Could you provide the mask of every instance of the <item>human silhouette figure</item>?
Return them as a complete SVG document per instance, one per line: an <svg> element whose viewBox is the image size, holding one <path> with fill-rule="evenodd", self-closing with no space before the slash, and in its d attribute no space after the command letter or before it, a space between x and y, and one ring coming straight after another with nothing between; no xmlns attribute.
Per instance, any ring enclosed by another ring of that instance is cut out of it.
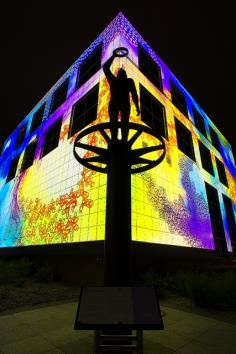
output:
<svg viewBox="0 0 236 354"><path fill-rule="evenodd" d="M119 112L121 115L121 123L122 139L127 142L128 134L128 125L130 113L130 94L131 92L132 99L136 107L137 115L141 114L138 102L138 98L136 88L133 79L127 77L126 71L124 69L120 68L118 72L117 77L111 72L110 67L113 61L116 56L113 51L113 55L107 61L104 65L103 69L109 84L110 88L111 96L108 109L110 118L111 126L111 135L112 139L117 139L118 128L117 124L118 122L118 118Z"/></svg>

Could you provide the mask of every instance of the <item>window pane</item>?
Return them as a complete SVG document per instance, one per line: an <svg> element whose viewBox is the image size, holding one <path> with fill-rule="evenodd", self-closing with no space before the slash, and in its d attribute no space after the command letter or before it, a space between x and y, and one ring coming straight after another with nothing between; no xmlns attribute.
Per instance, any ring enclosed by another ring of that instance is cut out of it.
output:
<svg viewBox="0 0 236 354"><path fill-rule="evenodd" d="M19 146L23 141L25 137L26 131L26 125L25 125L21 128L19 129L21 130L19 130L16 142L15 147Z"/></svg>
<svg viewBox="0 0 236 354"><path fill-rule="evenodd" d="M18 164L19 156L18 156L14 158L11 162L8 174L6 181L6 183L14 178L16 174L17 166Z"/></svg>
<svg viewBox="0 0 236 354"><path fill-rule="evenodd" d="M202 167L207 171L214 176L214 173L212 161L210 152L207 147L205 147L203 143L199 141L199 147L201 159Z"/></svg>
<svg viewBox="0 0 236 354"><path fill-rule="evenodd" d="M139 68L139 69L159 90L163 91L162 90L162 84L160 67L158 65L146 52L140 44L138 47Z"/></svg>
<svg viewBox="0 0 236 354"><path fill-rule="evenodd" d="M45 156L47 154L53 150L58 146L60 134L61 127L62 121L62 117L61 117L55 121L48 129L45 135L43 148L42 151L41 157Z"/></svg>
<svg viewBox="0 0 236 354"><path fill-rule="evenodd" d="M186 116L188 118L186 102L184 94L182 94L178 88L171 82L170 83L171 95L173 104L178 108L180 112Z"/></svg>
<svg viewBox="0 0 236 354"><path fill-rule="evenodd" d="M35 140L29 144L25 150L24 156L21 168L21 171L23 171L32 165L34 160L35 153L37 141Z"/></svg>
<svg viewBox="0 0 236 354"><path fill-rule="evenodd" d="M31 126L30 129L30 133L31 133L36 129L39 127L42 122L42 120L45 108L45 104L43 104L34 114L32 118Z"/></svg>
<svg viewBox="0 0 236 354"><path fill-rule="evenodd" d="M219 152L220 150L220 144L218 136L214 129L210 126L209 125L210 134L212 142L212 144Z"/></svg>
<svg viewBox="0 0 236 354"><path fill-rule="evenodd" d="M69 137L73 136L75 134L95 120L96 120L97 116L98 95L99 89L99 84L98 84L93 88L84 96L77 102L75 104L72 111L72 115L71 119Z"/></svg>
<svg viewBox="0 0 236 354"><path fill-rule="evenodd" d="M78 88L81 86L93 76L101 67L101 59L102 49L102 45L99 45L90 55L81 65L79 69L77 87Z"/></svg>
<svg viewBox="0 0 236 354"><path fill-rule="evenodd" d="M236 255L236 223L234 215L233 207L232 202L227 196L223 195L223 198L226 215L226 218L228 226L232 248L234 255Z"/></svg>
<svg viewBox="0 0 236 354"><path fill-rule="evenodd" d="M142 121L148 125L156 131L157 131L161 134L160 135L167 139L168 134L167 133L166 121L165 110L164 106L152 95L140 84L140 97L141 113L141 117Z"/></svg>
<svg viewBox="0 0 236 354"><path fill-rule="evenodd" d="M201 133L206 137L207 137L206 128L205 129L204 119L201 115L197 110L193 108L192 110L193 112L194 120L196 128L198 129L200 133Z"/></svg>
<svg viewBox="0 0 236 354"><path fill-rule="evenodd" d="M228 187L228 185L225 169L224 165L216 156L216 164L219 177L219 179L224 185Z"/></svg>
<svg viewBox="0 0 236 354"><path fill-rule="evenodd" d="M221 255L225 255L228 253L226 243L224 230L222 218L217 190L213 187L207 183L205 182L206 191L209 209L213 236L216 251Z"/></svg>
<svg viewBox="0 0 236 354"><path fill-rule="evenodd" d="M67 94L69 81L69 77L68 79L64 81L60 87L55 91L52 97L52 101L50 109L50 114L53 112L66 101Z"/></svg>
<svg viewBox="0 0 236 354"><path fill-rule="evenodd" d="M191 133L179 120L175 118L176 134L178 147L180 151L181 151L184 153L193 160L195 161L195 157L193 145L192 137Z"/></svg>

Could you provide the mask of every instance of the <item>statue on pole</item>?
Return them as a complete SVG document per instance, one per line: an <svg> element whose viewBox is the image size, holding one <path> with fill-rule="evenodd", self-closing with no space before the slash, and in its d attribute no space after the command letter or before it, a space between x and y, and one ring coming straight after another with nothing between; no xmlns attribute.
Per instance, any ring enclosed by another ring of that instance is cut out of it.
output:
<svg viewBox="0 0 236 354"><path fill-rule="evenodd" d="M123 53L120 51L114 50L112 55L103 66L103 69L107 79L110 86L110 90L111 96L108 109L111 125L111 133L112 139L117 139L118 127L118 117L120 112L121 118L121 123L122 139L127 140L128 136L128 127L130 112L130 94L135 105L137 114L138 116L140 113L140 111L137 92L133 78L127 78L127 72L122 68L119 69L117 76L112 73L110 68L113 61L116 57L126 56L126 52L123 47Z"/></svg>

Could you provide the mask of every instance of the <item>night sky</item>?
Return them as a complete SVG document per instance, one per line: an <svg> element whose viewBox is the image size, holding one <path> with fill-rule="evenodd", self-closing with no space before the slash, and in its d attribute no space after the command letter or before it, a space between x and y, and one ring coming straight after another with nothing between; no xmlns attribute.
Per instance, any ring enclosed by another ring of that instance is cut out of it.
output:
<svg viewBox="0 0 236 354"><path fill-rule="evenodd" d="M235 13L229 1L223 1L221 5L214 1L139 1L111 1L109 6L103 1L56 1L45 1L25 3L21 1L13 4L9 1L8 9L4 16L4 36L2 56L7 62L2 74L6 74L5 100L1 129L0 146L12 131L71 65L118 13L121 10L127 18L170 69L208 115L231 144L236 156L236 116L235 109L236 99L235 84L236 80L235 31Z"/></svg>

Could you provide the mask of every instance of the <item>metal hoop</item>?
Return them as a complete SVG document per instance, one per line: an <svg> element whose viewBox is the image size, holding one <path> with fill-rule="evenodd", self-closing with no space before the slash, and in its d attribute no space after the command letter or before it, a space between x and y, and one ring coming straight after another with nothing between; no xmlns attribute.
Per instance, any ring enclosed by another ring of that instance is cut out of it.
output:
<svg viewBox="0 0 236 354"><path fill-rule="evenodd" d="M164 140L159 134L149 127L135 123L129 123L129 129L137 131L128 141L116 140L117 141L112 140L105 130L111 130L111 123L101 123L83 130L80 132L75 141L73 151L75 157L83 166L101 173L107 173L107 166L112 157L111 148L116 144L122 144L122 147L126 150L129 157L131 172L132 174L146 171L158 165L165 158L165 144ZM98 131L103 137L107 143L107 149L82 143L81 139L90 134ZM159 140L160 144L152 146L135 149L132 149L132 146L142 133L145 133L154 137ZM89 151L94 152L97 156L88 157L86 158L82 157L77 153L76 148L80 148ZM158 158L154 160L143 158L142 155L152 152L158 151L158 150L162 152ZM105 165L104 167L93 165L93 163L99 163ZM118 121L117 126L118 128L122 127L122 123Z"/></svg>
<svg viewBox="0 0 236 354"><path fill-rule="evenodd" d="M123 47L120 47L116 48L113 52L114 56L119 57L123 57L127 56L129 52L127 48Z"/></svg>

